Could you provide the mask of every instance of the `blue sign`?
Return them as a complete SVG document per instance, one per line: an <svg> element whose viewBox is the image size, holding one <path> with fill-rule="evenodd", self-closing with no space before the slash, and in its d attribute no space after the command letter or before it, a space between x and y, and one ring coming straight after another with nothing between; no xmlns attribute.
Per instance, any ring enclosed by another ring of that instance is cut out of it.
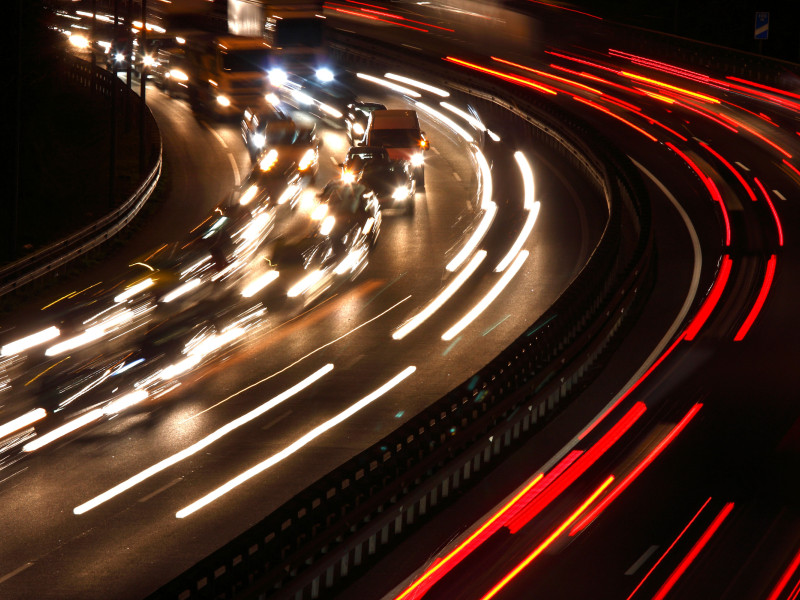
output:
<svg viewBox="0 0 800 600"><path fill-rule="evenodd" d="M757 40L763 40L768 39L769 25L769 12L755 12L755 34L754 38Z"/></svg>

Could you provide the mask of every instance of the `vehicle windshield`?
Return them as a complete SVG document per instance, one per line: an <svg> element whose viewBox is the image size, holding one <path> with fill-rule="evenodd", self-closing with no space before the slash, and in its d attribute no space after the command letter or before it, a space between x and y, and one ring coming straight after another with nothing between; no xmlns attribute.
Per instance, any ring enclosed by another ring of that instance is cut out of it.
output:
<svg viewBox="0 0 800 600"><path fill-rule="evenodd" d="M304 144L311 143L313 139L313 130L296 128L294 125L286 126L280 122L276 122L275 124L271 123L266 127L266 140L269 145L283 145Z"/></svg>
<svg viewBox="0 0 800 600"><path fill-rule="evenodd" d="M377 151L361 151L348 154L347 161L348 164L353 163L361 163L374 160L388 160L388 154L383 150L379 150Z"/></svg>
<svg viewBox="0 0 800 600"><path fill-rule="evenodd" d="M370 145L378 145L393 148L410 148L419 146L419 136L415 131L404 129L388 129L384 130L372 130L369 141Z"/></svg>
<svg viewBox="0 0 800 600"><path fill-rule="evenodd" d="M267 71L269 67L269 52L265 49L255 49L253 50L229 50L222 53L223 70L231 72L240 72Z"/></svg>

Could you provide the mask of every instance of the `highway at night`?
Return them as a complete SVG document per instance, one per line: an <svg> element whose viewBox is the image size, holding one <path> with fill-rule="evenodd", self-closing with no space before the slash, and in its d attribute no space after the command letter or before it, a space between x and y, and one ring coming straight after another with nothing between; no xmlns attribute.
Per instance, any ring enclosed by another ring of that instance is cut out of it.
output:
<svg viewBox="0 0 800 600"><path fill-rule="evenodd" d="M464 95L434 75L442 68L510 90L531 95L584 125L620 154L648 192L654 234L655 278L641 313L595 381L493 472L354 581L338 588L340 598L785 598L797 597L800 533L794 477L800 451L793 344L797 323L794 242L800 164L799 95L744 79L679 67L616 44L620 29L590 15L525 4L521 13L476 2L387 3L382 7L330 2L325 10L333 29L357 33L353 48L374 44L413 50L412 66L356 63L347 67L359 99L417 111L430 148L425 155L425 190L416 189L413 215L388 208L362 228L380 227L379 238L291 279L298 266L286 258L298 239L322 228L318 209L326 182L340 179L348 142L341 123L308 115L299 101L282 103L298 123L314 123L321 143L317 176L276 200L247 195L248 171L271 166L249 158L236 121L206 119L182 100L148 86L147 102L160 128L164 155L163 200L142 228L106 262L27 304L0 322L0 497L8 509L1 518L0 598L143 598L257 523L313 483L369 447L475 374L543 316L589 261L605 227L608 206L588 177L551 148L534 144L517 117L468 113ZM224 230L236 248L222 267L211 241ZM428 80L412 67L423 59L437 63Z"/></svg>

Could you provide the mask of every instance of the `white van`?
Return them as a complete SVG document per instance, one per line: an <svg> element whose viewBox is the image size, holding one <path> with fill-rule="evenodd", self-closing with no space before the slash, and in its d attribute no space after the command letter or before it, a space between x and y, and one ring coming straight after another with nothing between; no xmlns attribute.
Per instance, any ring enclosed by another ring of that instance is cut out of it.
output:
<svg viewBox="0 0 800 600"><path fill-rule="evenodd" d="M374 110L370 114L363 145L370 146L382 146L386 148L391 159L409 161L414 168L414 177L418 187L424 187L424 151L428 149L429 144L420 130L419 123L416 111L410 110L393 110Z"/></svg>

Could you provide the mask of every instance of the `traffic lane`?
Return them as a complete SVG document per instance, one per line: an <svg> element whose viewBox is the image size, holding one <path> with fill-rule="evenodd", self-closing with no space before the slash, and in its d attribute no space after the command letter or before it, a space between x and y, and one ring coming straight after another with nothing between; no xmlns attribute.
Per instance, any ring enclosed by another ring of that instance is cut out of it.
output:
<svg viewBox="0 0 800 600"><path fill-rule="evenodd" d="M201 556L204 554L202 552L198 554ZM448 384L444 386L449 388L449 384ZM182 486L180 486L176 485L175 487L177 488ZM21 579L17 581L22 581L22 579ZM424 406L425 402L423 402L423 404ZM169 483L169 481L165 482L168 483ZM164 483L162 482L161 482L159 483ZM148 493L153 493L151 492L150 492ZM82 562L80 561L79 561L77 562ZM31 574L33 573L32 571ZM167 484L163 484L165 485Z"/></svg>

